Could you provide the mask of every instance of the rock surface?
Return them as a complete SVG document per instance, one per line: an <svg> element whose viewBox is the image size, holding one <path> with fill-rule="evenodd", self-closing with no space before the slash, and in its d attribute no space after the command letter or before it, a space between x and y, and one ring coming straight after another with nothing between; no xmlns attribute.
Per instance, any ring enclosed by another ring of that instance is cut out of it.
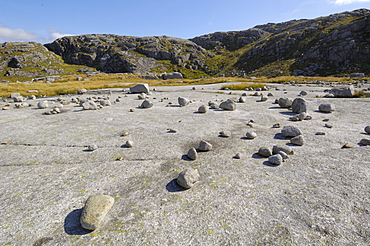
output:
<svg viewBox="0 0 370 246"><path fill-rule="evenodd" d="M182 187L188 189L194 186L195 183L200 180L200 176L198 171L197 169L189 168L180 172L177 178L177 183Z"/></svg>
<svg viewBox="0 0 370 246"><path fill-rule="evenodd" d="M302 135L302 133L300 129L295 126L288 125L290 126L284 126L282 130L281 131L282 135L285 137L295 137L299 135Z"/></svg>
<svg viewBox="0 0 370 246"><path fill-rule="evenodd" d="M330 113L334 111L335 111L335 109L334 105L326 103L324 104L320 104L318 109L319 109L320 112L329 113Z"/></svg>
<svg viewBox="0 0 370 246"><path fill-rule="evenodd" d="M223 102L218 106L222 109L230 111L234 111L236 110L236 106L235 102L231 100L228 100Z"/></svg>

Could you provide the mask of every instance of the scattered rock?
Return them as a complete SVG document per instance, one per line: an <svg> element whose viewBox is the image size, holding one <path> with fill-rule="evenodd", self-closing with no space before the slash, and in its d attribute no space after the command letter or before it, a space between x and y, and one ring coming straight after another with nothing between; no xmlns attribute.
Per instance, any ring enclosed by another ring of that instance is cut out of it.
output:
<svg viewBox="0 0 370 246"><path fill-rule="evenodd" d="M347 148L353 148L354 146L354 145L350 143L347 143L345 144L341 147L342 149Z"/></svg>
<svg viewBox="0 0 370 246"><path fill-rule="evenodd" d="M132 108L128 110L130 111L128 112L134 112L136 110Z"/></svg>
<svg viewBox="0 0 370 246"><path fill-rule="evenodd" d="M280 128L281 126L281 124L279 123L277 123L273 125L272 128Z"/></svg>
<svg viewBox="0 0 370 246"><path fill-rule="evenodd" d="M241 157L240 153L238 153L232 158L237 159L241 159Z"/></svg>
<svg viewBox="0 0 370 246"><path fill-rule="evenodd" d="M100 105L103 106L111 106L111 104L110 100L100 100Z"/></svg>
<svg viewBox="0 0 370 246"><path fill-rule="evenodd" d="M304 143L304 137L302 135L298 135L300 136L297 136L291 139L290 142L292 144L302 146Z"/></svg>
<svg viewBox="0 0 370 246"><path fill-rule="evenodd" d="M230 137L231 136L231 132L229 131L222 131L219 133L221 137Z"/></svg>
<svg viewBox="0 0 370 246"><path fill-rule="evenodd" d="M177 133L177 130L172 128L168 128L167 131L170 133Z"/></svg>
<svg viewBox="0 0 370 246"><path fill-rule="evenodd" d="M307 94L307 92L306 91L302 91L298 94L301 96L306 96Z"/></svg>
<svg viewBox="0 0 370 246"><path fill-rule="evenodd" d="M187 154L187 155L189 159L193 160L197 159L197 154L198 156L196 149L194 148L190 148Z"/></svg>
<svg viewBox="0 0 370 246"><path fill-rule="evenodd" d="M147 98L147 94L145 93L140 93L138 96L139 99L146 99Z"/></svg>
<svg viewBox="0 0 370 246"><path fill-rule="evenodd" d="M205 113L209 110L208 109L206 105L202 105L198 108L198 112L201 113Z"/></svg>
<svg viewBox="0 0 370 246"><path fill-rule="evenodd" d="M178 104L182 107L183 106L187 106L190 102L190 100L186 98L182 97L178 97Z"/></svg>
<svg viewBox="0 0 370 246"><path fill-rule="evenodd" d="M329 92L335 96L333 97L339 97L348 98L353 97L355 92L354 87L355 86L351 85L347 88L335 88L330 90Z"/></svg>
<svg viewBox="0 0 370 246"><path fill-rule="evenodd" d="M273 97L273 95L270 91L267 96L269 97Z"/></svg>
<svg viewBox="0 0 370 246"><path fill-rule="evenodd" d="M267 101L268 99L268 97L263 95L262 95L260 100L263 102Z"/></svg>
<svg viewBox="0 0 370 246"><path fill-rule="evenodd" d="M201 141L199 145L199 151L208 151L212 150L213 147L212 144L209 143L205 141Z"/></svg>
<svg viewBox="0 0 370 246"><path fill-rule="evenodd" d="M82 94L86 94L87 93L87 89L79 89L79 91L78 89L76 93L81 95Z"/></svg>
<svg viewBox="0 0 370 246"><path fill-rule="evenodd" d="M10 107L3 107L2 110L10 110Z"/></svg>
<svg viewBox="0 0 370 246"><path fill-rule="evenodd" d="M282 135L285 137L295 137L299 135L302 135L302 133L297 127L293 126L284 126L282 130L281 131Z"/></svg>
<svg viewBox="0 0 370 246"><path fill-rule="evenodd" d="M282 108L290 108L292 105L292 100L288 98L279 98L278 101L279 106Z"/></svg>
<svg viewBox="0 0 370 246"><path fill-rule="evenodd" d="M98 146L95 144L91 144L93 145L89 145L87 148L88 151L94 151L98 149Z"/></svg>
<svg viewBox="0 0 370 246"><path fill-rule="evenodd" d="M246 136L248 139L253 139L257 137L257 134L254 132L248 132L247 131Z"/></svg>
<svg viewBox="0 0 370 246"><path fill-rule="evenodd" d="M44 109L49 107L48 101L40 101L39 103L38 101L37 107L40 109Z"/></svg>
<svg viewBox="0 0 370 246"><path fill-rule="evenodd" d="M276 165L280 165L283 161L283 159L281 155L277 154L273 155L268 158L268 161L272 164Z"/></svg>
<svg viewBox="0 0 370 246"><path fill-rule="evenodd" d="M358 143L365 146L370 146L370 140L368 139L360 139L362 140Z"/></svg>
<svg viewBox="0 0 370 246"><path fill-rule="evenodd" d="M124 132L120 135L123 137L128 136L130 134L128 132Z"/></svg>
<svg viewBox="0 0 370 246"><path fill-rule="evenodd" d="M130 140L128 140L127 142L126 140L125 146L128 148L132 148L134 146L134 142Z"/></svg>
<svg viewBox="0 0 370 246"><path fill-rule="evenodd" d="M333 112L335 109L334 105L330 104L320 104L318 109L319 109L320 112L329 113Z"/></svg>
<svg viewBox="0 0 370 246"><path fill-rule="evenodd" d="M140 108L151 108L153 105L153 103L148 100L144 100L140 106Z"/></svg>
<svg viewBox="0 0 370 246"><path fill-rule="evenodd" d="M307 111L307 103L305 99L301 98L295 98L292 103L291 105L292 111L293 113L297 113L298 114L303 113Z"/></svg>
<svg viewBox="0 0 370 246"><path fill-rule="evenodd" d="M364 129L364 131L368 134L370 134L370 126L366 126Z"/></svg>
<svg viewBox="0 0 370 246"><path fill-rule="evenodd" d="M96 194L98 195L91 195L87 200L84 207L80 218L80 222L82 227L88 230L95 230L102 222L114 203L114 198L106 195Z"/></svg>
<svg viewBox="0 0 370 246"><path fill-rule="evenodd" d="M223 102L218 106L222 109L225 110L234 111L236 109L236 105L235 102L229 99L228 100Z"/></svg>
<svg viewBox="0 0 370 246"><path fill-rule="evenodd" d="M294 153L291 147L290 147L286 145L274 145L272 151L273 154L277 154L280 151L282 151L289 155Z"/></svg>
<svg viewBox="0 0 370 246"><path fill-rule="evenodd" d="M265 147L261 147L260 149L259 147L258 153L259 155L264 157L268 157L272 156L272 152L270 148Z"/></svg>
<svg viewBox="0 0 370 246"><path fill-rule="evenodd" d="M190 168L189 168L180 172L177 178L177 184L183 187L184 188L188 189L194 186L195 183L200 180L200 176L198 170Z"/></svg>
<svg viewBox="0 0 370 246"><path fill-rule="evenodd" d="M148 94L149 92L149 88L148 84L138 84L134 86L129 88L130 93L143 93Z"/></svg>
<svg viewBox="0 0 370 246"><path fill-rule="evenodd" d="M323 125L328 128L333 128L333 125L325 123L327 124Z"/></svg>
<svg viewBox="0 0 370 246"><path fill-rule="evenodd" d="M323 119L324 122L328 122L330 120L326 118L327 119Z"/></svg>
<svg viewBox="0 0 370 246"><path fill-rule="evenodd" d="M315 135L326 135L326 133L324 132L316 132Z"/></svg>
<svg viewBox="0 0 370 246"><path fill-rule="evenodd" d="M282 151L279 151L277 154L281 155L283 159L283 161L289 158L289 155Z"/></svg>
<svg viewBox="0 0 370 246"><path fill-rule="evenodd" d="M239 103L246 103L246 98L242 97L241 96L238 100Z"/></svg>
<svg viewBox="0 0 370 246"><path fill-rule="evenodd" d="M95 110L99 109L97 104L93 101L89 100L83 103L82 104L83 110Z"/></svg>

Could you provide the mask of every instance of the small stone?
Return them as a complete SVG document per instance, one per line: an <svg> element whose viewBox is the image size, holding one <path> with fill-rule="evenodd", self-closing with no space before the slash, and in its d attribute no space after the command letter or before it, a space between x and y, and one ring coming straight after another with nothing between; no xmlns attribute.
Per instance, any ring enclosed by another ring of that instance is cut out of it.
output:
<svg viewBox="0 0 370 246"><path fill-rule="evenodd" d="M89 100L90 101L87 101L83 103L82 104L83 110L96 110L98 109L98 105L94 102Z"/></svg>
<svg viewBox="0 0 370 246"><path fill-rule="evenodd" d="M252 122L248 122L246 125L252 128L254 128L254 124Z"/></svg>
<svg viewBox="0 0 370 246"><path fill-rule="evenodd" d="M289 155L282 151L279 151L277 154L281 155L284 161L285 160L289 158Z"/></svg>
<svg viewBox="0 0 370 246"><path fill-rule="evenodd" d="M198 108L198 112L201 113L205 113L209 110L208 109L206 105L202 105Z"/></svg>
<svg viewBox="0 0 370 246"><path fill-rule="evenodd" d="M270 94L269 92L267 96L269 97L273 97L273 95L270 91Z"/></svg>
<svg viewBox="0 0 370 246"><path fill-rule="evenodd" d="M307 92L306 91L302 91L298 94L301 96L306 96L307 94Z"/></svg>
<svg viewBox="0 0 370 246"><path fill-rule="evenodd" d="M266 157L270 157L272 154L272 152L270 148L265 147L261 147L260 149L259 147L258 154L261 156Z"/></svg>
<svg viewBox="0 0 370 246"><path fill-rule="evenodd" d="M170 133L177 133L177 130L175 129L169 128L166 130Z"/></svg>
<svg viewBox="0 0 370 246"><path fill-rule="evenodd" d="M281 131L282 135L285 137L295 137L299 135L302 135L302 133L297 127L293 126L284 126L282 130Z"/></svg>
<svg viewBox="0 0 370 246"><path fill-rule="evenodd" d="M333 128L333 125L325 123L327 124L323 125L328 128Z"/></svg>
<svg viewBox="0 0 370 246"><path fill-rule="evenodd" d="M281 126L281 124L279 123L277 123L273 125L272 128L280 128Z"/></svg>
<svg viewBox="0 0 370 246"><path fill-rule="evenodd" d="M274 145L272 151L273 154L277 154L280 151L282 151L289 155L294 153L291 147L290 147L286 145Z"/></svg>
<svg viewBox="0 0 370 246"><path fill-rule="evenodd" d="M238 153L232 158L237 159L241 159L241 157L240 153Z"/></svg>
<svg viewBox="0 0 370 246"><path fill-rule="evenodd" d="M140 106L140 108L151 108L153 105L153 103L148 100L144 100Z"/></svg>
<svg viewBox="0 0 370 246"><path fill-rule="evenodd" d="M116 161L120 161L124 160L124 157L120 156L116 158Z"/></svg>
<svg viewBox="0 0 370 246"><path fill-rule="evenodd" d="M239 103L245 103L246 102L246 98L242 97L241 96L238 100Z"/></svg>
<svg viewBox="0 0 370 246"><path fill-rule="evenodd" d="M262 95L260 99L260 101L264 102L268 100L268 97L263 95Z"/></svg>
<svg viewBox="0 0 370 246"><path fill-rule="evenodd" d="M130 140L128 140L127 142L126 140L125 146L128 148L132 148L134 146L134 142Z"/></svg>
<svg viewBox="0 0 370 246"><path fill-rule="evenodd" d="M370 134L370 126L366 126L364 129L364 131L368 134Z"/></svg>
<svg viewBox="0 0 370 246"><path fill-rule="evenodd" d="M94 151L98 149L98 146L95 144L91 145L88 146L88 151Z"/></svg>
<svg viewBox="0 0 370 246"><path fill-rule="evenodd" d="M295 145L302 146L304 143L304 137L302 135L298 135L300 136L297 136L291 139L290 142L290 143Z"/></svg>
<svg viewBox="0 0 370 246"><path fill-rule="evenodd" d="M326 133L324 132L316 132L315 135L326 135Z"/></svg>
<svg viewBox="0 0 370 246"><path fill-rule="evenodd" d="M2 110L10 110L10 107L3 107Z"/></svg>
<svg viewBox="0 0 370 246"><path fill-rule="evenodd" d="M230 137L231 136L231 132L229 131L222 131L219 133L221 137Z"/></svg>
<svg viewBox="0 0 370 246"><path fill-rule="evenodd" d="M182 97L178 97L178 102L181 107L183 106L187 106L190 102L190 100L186 98Z"/></svg>
<svg viewBox="0 0 370 246"><path fill-rule="evenodd" d="M280 165L283 161L283 159L281 155L277 154L274 155L269 157L268 160L271 164L278 165Z"/></svg>
<svg viewBox="0 0 370 246"><path fill-rule="evenodd" d="M324 122L328 122L330 120L326 118L327 119L323 119Z"/></svg>
<svg viewBox="0 0 370 246"><path fill-rule="evenodd" d="M138 96L139 99L146 99L147 98L147 94L145 93L140 93Z"/></svg>
<svg viewBox="0 0 370 246"><path fill-rule="evenodd" d="M82 227L88 230L95 230L102 222L114 203L114 198L106 195L96 194L98 195L91 195L87 200L84 207L80 218L80 222Z"/></svg>
<svg viewBox="0 0 370 246"><path fill-rule="evenodd" d="M248 132L247 131L246 136L248 139L253 139L257 137L257 134L254 132Z"/></svg>
<svg viewBox="0 0 370 246"><path fill-rule="evenodd" d="M212 150L213 147L212 144L209 143L205 141L201 141L199 145L199 151L208 151Z"/></svg>
<svg viewBox="0 0 370 246"><path fill-rule="evenodd" d="M129 111L130 112L134 112L136 110L131 108Z"/></svg>
<svg viewBox="0 0 370 246"><path fill-rule="evenodd" d="M335 109L334 105L330 104L320 104L318 109L319 109L320 112L329 113L333 112Z"/></svg>
<svg viewBox="0 0 370 246"><path fill-rule="evenodd" d="M180 172L177 179L177 184L187 189L191 188L196 182L200 180L200 176L198 170L190 168L189 168Z"/></svg>
<svg viewBox="0 0 370 246"><path fill-rule="evenodd" d="M353 144L349 143L344 144L341 148L343 149L346 148L353 148L354 147Z"/></svg>
<svg viewBox="0 0 370 246"><path fill-rule="evenodd" d="M370 146L370 140L368 139L361 139L361 141L359 143L362 145L366 146Z"/></svg>
<svg viewBox="0 0 370 246"><path fill-rule="evenodd" d="M191 150L190 148L187 154L188 158L192 160L198 159L197 158L197 152L195 148L191 148Z"/></svg>
<svg viewBox="0 0 370 246"><path fill-rule="evenodd" d="M128 132L124 132L120 135L123 137L128 136L130 134Z"/></svg>

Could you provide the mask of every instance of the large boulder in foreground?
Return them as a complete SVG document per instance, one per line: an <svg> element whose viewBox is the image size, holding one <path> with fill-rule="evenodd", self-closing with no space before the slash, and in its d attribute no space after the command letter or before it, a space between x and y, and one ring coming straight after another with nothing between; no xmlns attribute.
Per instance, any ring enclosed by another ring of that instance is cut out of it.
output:
<svg viewBox="0 0 370 246"><path fill-rule="evenodd" d="M91 195L87 200L83 209L82 214L80 218L80 222L82 227L88 230L95 230L102 222L106 215L109 211L113 205L114 201L114 198L109 196L100 194L95 194L97 195Z"/></svg>

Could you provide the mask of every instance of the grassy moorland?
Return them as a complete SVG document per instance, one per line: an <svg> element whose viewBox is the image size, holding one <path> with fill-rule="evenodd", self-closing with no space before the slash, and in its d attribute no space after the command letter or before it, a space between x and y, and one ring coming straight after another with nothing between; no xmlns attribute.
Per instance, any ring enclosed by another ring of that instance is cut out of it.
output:
<svg viewBox="0 0 370 246"><path fill-rule="evenodd" d="M242 82L237 85L227 85L228 88L232 90L243 90L247 87L262 87L266 83L287 83L294 80L297 83L315 83L318 81L331 82L346 83L355 81L355 79L332 77L304 77L284 76L272 78L260 77L252 79L233 77L225 77L194 79L185 79L181 80L177 79L173 80L146 80L142 79L137 75L99 74L94 76L78 75L63 75L57 80L51 83L46 83L44 81L29 83L23 83L9 80L9 83L4 83L0 84L0 97L8 97L12 93L17 92L24 96L32 94L35 95L46 95L51 96L69 94L73 94L79 89L84 88L88 90L110 88L121 88L130 87L139 83L147 83L151 86L167 86L190 85L210 84L230 82ZM30 90L37 90L37 93L33 92L29 93ZM77 76L82 77L82 80L77 80ZM365 80L370 80L370 78L365 78Z"/></svg>

